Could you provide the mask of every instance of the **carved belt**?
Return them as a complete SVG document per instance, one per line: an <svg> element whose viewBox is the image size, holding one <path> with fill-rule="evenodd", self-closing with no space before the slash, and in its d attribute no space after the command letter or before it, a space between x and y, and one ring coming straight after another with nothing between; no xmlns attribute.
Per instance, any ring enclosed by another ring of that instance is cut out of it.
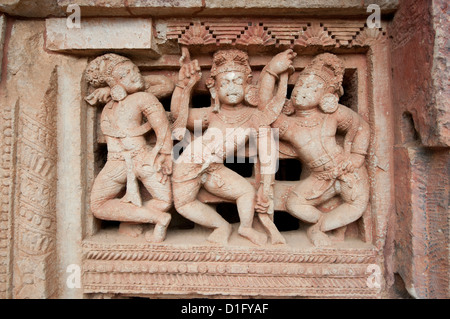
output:
<svg viewBox="0 0 450 319"><path fill-rule="evenodd" d="M337 153L330 155L326 154L311 162L307 164L307 167L314 171L325 171L332 170L338 163L342 162L343 158L341 153ZM333 165L329 168L324 168L325 164L330 163L328 162L333 161ZM320 168L322 169L317 169Z"/></svg>
<svg viewBox="0 0 450 319"><path fill-rule="evenodd" d="M107 159L107 160L124 161L126 160L126 157L134 158L148 148L145 146L142 147L136 150L119 152L108 152Z"/></svg>

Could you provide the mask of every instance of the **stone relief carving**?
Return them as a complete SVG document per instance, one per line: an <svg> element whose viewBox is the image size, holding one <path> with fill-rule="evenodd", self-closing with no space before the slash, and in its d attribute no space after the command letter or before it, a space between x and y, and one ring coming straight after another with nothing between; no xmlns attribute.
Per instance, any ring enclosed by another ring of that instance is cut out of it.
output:
<svg viewBox="0 0 450 319"><path fill-rule="evenodd" d="M370 130L369 125L355 112L339 103L339 97L343 95L342 83L344 72L344 65L336 55L325 53L315 57L300 75L292 92L290 103L292 107L289 115L281 114L272 126L280 129L280 138L288 142L294 149L297 156L310 173L307 177L301 179L288 196L286 206L289 213L303 221L314 224L308 231L309 238L316 245L330 245L329 237L324 233L345 226L360 218L365 211L369 200L369 188L367 171L364 165L369 144ZM261 80L262 85L268 89L261 91L262 104L270 98L275 79L270 73L266 73ZM324 214L316 207L337 195L341 196L343 204ZM337 143L336 136L338 131L344 132L343 147Z"/></svg>
<svg viewBox="0 0 450 319"><path fill-rule="evenodd" d="M175 119L175 129L186 127L193 131L197 122L205 131L203 135L193 140L175 163L173 177L174 205L180 214L200 225L214 229L208 240L213 242L226 243L231 233L231 225L208 205L199 201L197 197L200 187L204 187L210 193L236 202L240 219L239 234L260 246L266 242L266 236L254 229L252 225L255 210L272 237L273 244L285 241L274 227L272 221L261 215L267 213L271 186L274 175L266 172L261 164L261 185L258 191L244 178L223 165L223 161L249 140L252 129L266 146L271 140L269 126L276 118L284 103L287 86L287 72L296 53L289 50L276 56L269 65L279 74L284 73L276 95L261 108L251 105L259 100L252 90L257 89L251 86L252 73L246 52L238 50L220 50L214 54L211 75L207 82L215 106L204 108L188 108L189 98L193 87L199 80L201 75L197 60L182 64L179 76L179 81L173 94L171 107L172 115ZM271 159L259 152L260 162L270 166ZM182 124L177 123L181 117ZM255 202L258 193L259 200Z"/></svg>
<svg viewBox="0 0 450 319"><path fill-rule="evenodd" d="M338 102L343 94L342 82L345 69L342 61L335 55L328 53L318 55L300 74L295 84L290 101L286 100L288 78L293 69L292 63L296 53L289 49L275 56L262 70L257 84L252 84L252 72L247 53L238 49L219 50L214 53L210 75L205 82L211 96L212 106L199 108L190 107L193 89L203 76L197 60L191 60L189 51L183 46L178 80L172 93L170 123L161 104L154 94L145 92L144 80L137 67L129 59L113 54L107 54L92 61L86 72L86 79L96 89L86 99L90 104L107 103L101 115L101 128L108 144L108 159L105 166L95 180L91 197L91 210L98 219L121 221L119 231L137 237L142 231L142 223L157 224L153 233L146 232L147 241L160 242L164 240L171 217L168 213L173 201L176 211L190 221L213 230L208 238L209 242L226 244L232 231L231 225L212 207L198 198L200 188L212 195L236 203L240 221L238 233L256 245L265 245L268 236L254 227L255 215L269 236L272 244L286 244L285 240L273 222L274 201L283 201L288 212L300 220L311 225L306 234L315 246L330 245L332 241L327 233L338 228L342 234L347 225L359 219L366 210L369 199L368 173L364 165L370 138L370 128L360 115ZM301 162L306 172L285 197L274 197L275 172L267 169L277 158L257 150L256 185L225 166L224 161L235 154L253 138L269 147L274 142L271 128L279 129L279 136ZM173 143L171 134L177 140L188 138L187 146L176 160L171 155ZM321 212L318 206L339 195L343 203L326 213ZM156 132L157 140L155 147L149 147L144 134L152 129ZM152 196L151 200L143 203L139 191L139 179ZM171 90L164 80L156 79L154 92ZM191 30L192 36L202 36L201 25L195 23ZM196 126L204 133L191 140ZM337 133L344 136L342 145L338 144ZM261 33L261 28L250 28L254 34ZM125 195L118 199L124 187Z"/></svg>
<svg viewBox="0 0 450 319"><path fill-rule="evenodd" d="M24 107L21 111L18 126L18 136L17 155L19 159L17 166L18 190L17 195L18 214L16 218L16 246L18 250L14 266L17 276L14 277L14 288L13 293L15 298L52 298L56 293L56 287L51 282L51 278L56 277L56 186L57 182L56 175L57 150L56 143L56 91L55 87L56 79L56 69L51 74L50 84L38 109L35 113Z"/></svg>
<svg viewBox="0 0 450 319"><path fill-rule="evenodd" d="M147 232L145 236L148 241L160 242L164 240L171 215L167 213L172 204L172 196L170 178L172 167L171 151L172 147L170 124L163 107L156 97L152 93L144 92L145 83L136 65L126 58L115 54L107 54L97 58L90 63L86 71L86 81L98 90L87 97L87 101L92 104L108 101L101 115L101 129L106 139L108 150L108 158L106 164L94 181L91 196L91 211L98 219L121 221L120 230L132 236L138 236L142 231L141 223L149 223L156 224L153 233ZM140 194L138 180L142 183L152 196L151 200L143 202ZM156 145L151 148L143 135L153 129L157 138ZM124 197L118 198L125 185L126 191Z"/></svg>

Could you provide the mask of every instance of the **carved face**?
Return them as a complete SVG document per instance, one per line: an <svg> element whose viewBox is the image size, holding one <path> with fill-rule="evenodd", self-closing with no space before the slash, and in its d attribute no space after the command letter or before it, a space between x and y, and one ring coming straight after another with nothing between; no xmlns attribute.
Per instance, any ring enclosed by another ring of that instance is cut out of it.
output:
<svg viewBox="0 0 450 319"><path fill-rule="evenodd" d="M299 109L310 109L316 107L319 103L321 98L325 92L325 83L320 77L313 75L301 75L292 93L291 101L294 106Z"/></svg>
<svg viewBox="0 0 450 319"><path fill-rule="evenodd" d="M234 106L243 102L245 95L245 77L244 73L231 71L218 74L216 78L216 84L218 97L221 104L224 104Z"/></svg>
<svg viewBox="0 0 450 319"><path fill-rule="evenodd" d="M112 75L116 82L122 86L129 94L137 92L144 88L144 81L142 76L138 68L135 64L130 61L125 62L121 63L113 70Z"/></svg>

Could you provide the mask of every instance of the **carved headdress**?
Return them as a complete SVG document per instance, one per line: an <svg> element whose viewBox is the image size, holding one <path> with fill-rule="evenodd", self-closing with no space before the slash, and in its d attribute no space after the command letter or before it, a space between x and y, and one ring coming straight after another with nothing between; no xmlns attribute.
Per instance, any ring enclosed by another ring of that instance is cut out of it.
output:
<svg viewBox="0 0 450 319"><path fill-rule="evenodd" d="M340 97L343 93L342 84L345 68L343 62L336 55L329 53L325 53L319 55L314 58L310 64L308 64L301 74L304 75L315 75L321 78L326 84L327 88L334 88L334 91L328 93L338 94Z"/></svg>
<svg viewBox="0 0 450 319"><path fill-rule="evenodd" d="M228 50L220 50L215 53L213 57L212 68L211 67L210 78L206 82L207 87L212 91L214 88L216 76L221 73L228 72L242 72L247 81L251 82L252 72L249 62L249 57L247 53L243 51L234 49L230 49ZM252 85L248 85L245 96L245 101L252 106L257 106L257 89ZM218 112L220 104L216 94L214 112Z"/></svg>
<svg viewBox="0 0 450 319"><path fill-rule="evenodd" d="M237 72L241 72L247 75L251 75L251 69L249 63L249 59L248 55L244 51L238 50L220 50L215 53L213 57L213 62L211 70L211 77L215 78L220 73L233 71Z"/></svg>
<svg viewBox="0 0 450 319"><path fill-rule="evenodd" d="M91 61L88 66L85 73L85 77L89 84L96 88L107 86L107 85L112 86L113 82L112 73L115 67L121 63L131 61L127 58L113 53L109 53L98 57Z"/></svg>
<svg viewBox="0 0 450 319"><path fill-rule="evenodd" d="M344 93L342 85L345 68L343 62L336 55L328 53L317 55L306 67L302 72L300 76L310 75L314 75L322 79L325 83L326 92L322 97L319 103L321 110L326 113L332 113L337 110L339 103L339 99Z"/></svg>

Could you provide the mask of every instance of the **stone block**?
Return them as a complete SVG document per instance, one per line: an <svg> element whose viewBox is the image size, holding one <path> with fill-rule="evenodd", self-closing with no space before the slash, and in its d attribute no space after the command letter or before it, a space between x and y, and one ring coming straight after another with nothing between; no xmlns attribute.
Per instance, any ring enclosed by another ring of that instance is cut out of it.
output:
<svg viewBox="0 0 450 319"><path fill-rule="evenodd" d="M62 9L66 10L67 6L71 4L79 5L83 16L110 16L119 15L123 16L140 15L149 15L156 16L167 15L171 16L178 15L188 15L193 14L202 10L202 0L187 0L183 1L165 0L113 0L109 1L87 0L78 0L74 1L68 0L57 0L58 4Z"/></svg>
<svg viewBox="0 0 450 319"><path fill-rule="evenodd" d="M403 146L395 148L395 165L397 225L403 225L397 228L396 237L396 252L397 270L403 279L406 287L410 294L417 298L448 298L449 277L448 273L449 261L449 254L448 250L450 233L449 216L449 196L450 185L448 180L450 164L450 156L448 151L444 150L433 151L429 149L417 146Z"/></svg>
<svg viewBox="0 0 450 319"><path fill-rule="evenodd" d="M67 18L51 18L46 20L46 48L52 51L69 51L71 52L91 50L125 50L129 49L138 50L153 50L152 19L136 18L132 19L128 18L113 18L103 19L99 18L81 19L80 28L69 28L66 23Z"/></svg>
<svg viewBox="0 0 450 319"><path fill-rule="evenodd" d="M368 4L376 4L380 6L382 13L387 14L394 13L398 5L398 0L373 0L369 1L351 0L344 1L338 0L309 0L305 1L301 0L285 1L257 0L244 1L232 0L205 0L205 8L200 14L217 15L225 14L230 15L252 14L265 15L328 15L332 16L341 15L370 15L366 12Z"/></svg>
<svg viewBox="0 0 450 319"><path fill-rule="evenodd" d="M395 111L396 122L400 122L405 118L409 118L411 129L417 131L417 138L424 146L435 147L450 147L450 115L447 65L445 55L448 55L448 44L449 38L448 33L442 30L448 30L448 16L445 12L443 3L436 3L431 8L431 2L425 1L404 0L389 27L388 32L392 38L391 45L393 88L392 86L393 100L396 106ZM396 133L396 142L400 144L410 142L403 137L404 133L399 130Z"/></svg>
<svg viewBox="0 0 450 319"><path fill-rule="evenodd" d="M4 12L10 15L14 16L18 16L34 18L39 18L51 16L63 16L64 14L63 10L58 6L56 0L41 0L37 1L33 0L2 0L0 4L0 12Z"/></svg>

